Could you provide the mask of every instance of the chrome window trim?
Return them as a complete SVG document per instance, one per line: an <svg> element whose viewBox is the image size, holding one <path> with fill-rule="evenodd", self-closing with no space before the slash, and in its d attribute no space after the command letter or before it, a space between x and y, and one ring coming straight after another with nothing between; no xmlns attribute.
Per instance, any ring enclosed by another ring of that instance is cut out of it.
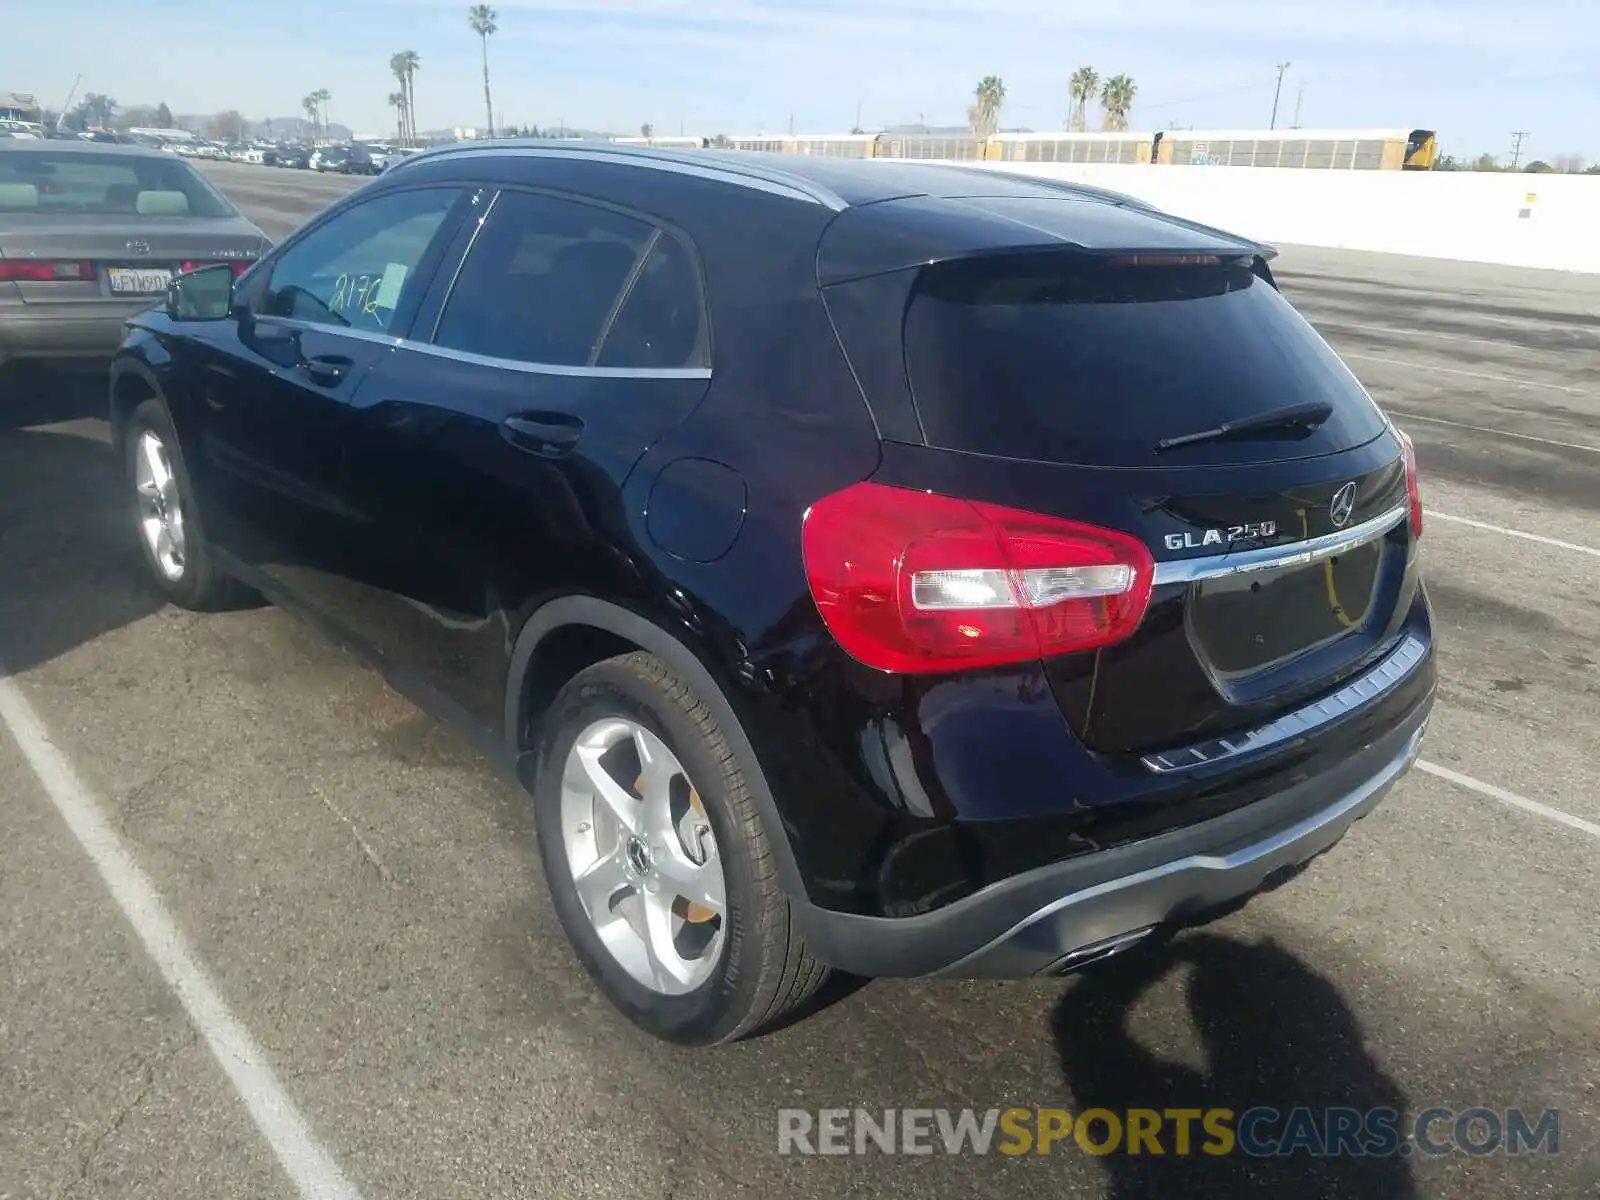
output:
<svg viewBox="0 0 1600 1200"><path fill-rule="evenodd" d="M628 368L557 365L527 362L477 354L404 339L400 344L408 350L450 360L537 375L589 378L685 380L711 379L712 368Z"/></svg>
<svg viewBox="0 0 1600 1200"><path fill-rule="evenodd" d="M1281 716L1267 724L1243 733L1170 751L1142 756L1141 763L1154 774L1168 774L1204 765L1210 765L1277 745L1314 731L1345 716L1366 703L1386 693L1402 682L1423 659L1427 648L1419 638L1409 635L1374 667L1326 698Z"/></svg>
<svg viewBox="0 0 1600 1200"><path fill-rule="evenodd" d="M1303 565L1341 554L1385 535L1409 517L1409 501L1349 529L1286 545L1252 549L1196 558L1158 562L1155 567L1154 585L1189 583L1254 571Z"/></svg>
<svg viewBox="0 0 1600 1200"><path fill-rule="evenodd" d="M531 363L464 352L392 335L277 316L258 316L255 321L284 328L317 332L347 337L466 363L539 375L588 378L680 380L709 380L713 374L710 368L649 369L643 368L609 368Z"/></svg>
<svg viewBox="0 0 1600 1200"><path fill-rule="evenodd" d="M795 182L781 182L726 167L686 163L675 160L595 149L582 151L532 147L502 148L446 150L406 159L385 173L390 176L422 162L470 160L482 157L518 157L551 158L575 161L610 160L616 164L661 171L743 187L807 203L819 204L833 211L842 211L849 206L837 194L793 177Z"/></svg>

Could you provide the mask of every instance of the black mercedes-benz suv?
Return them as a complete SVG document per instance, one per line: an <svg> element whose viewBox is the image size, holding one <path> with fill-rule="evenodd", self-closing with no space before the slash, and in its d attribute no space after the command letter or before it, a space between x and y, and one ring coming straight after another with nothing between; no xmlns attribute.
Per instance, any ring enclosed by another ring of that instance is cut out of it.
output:
<svg viewBox="0 0 1600 1200"><path fill-rule="evenodd" d="M1434 696L1433 635L1417 562L1422 519L1412 447L1273 283L1270 248L1097 190L951 166L503 141L416 154L315 217L237 281L225 267L178 277L164 307L135 319L110 379L113 439L128 468L130 514L152 578L175 604L203 610L259 594L314 617L426 705L484 733L529 792L554 911L599 987L637 1023L665 1038L704 1045L757 1031L812 995L830 968L867 976L1059 974L1235 905L1331 846L1413 763Z"/></svg>

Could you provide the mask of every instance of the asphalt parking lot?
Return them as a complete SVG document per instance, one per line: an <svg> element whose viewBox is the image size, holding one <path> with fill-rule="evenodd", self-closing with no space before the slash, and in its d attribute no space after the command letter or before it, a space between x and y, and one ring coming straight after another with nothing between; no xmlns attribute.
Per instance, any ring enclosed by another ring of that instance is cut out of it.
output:
<svg viewBox="0 0 1600 1200"><path fill-rule="evenodd" d="M159 605L141 579L105 437L99 381L14 371L0 379L0 664L0 967L0 1200L28 1197L696 1197L1223 1197L1575 1197L1600 1190L1600 529L1600 278L1288 247L1276 267L1285 290L1418 444L1426 506L1425 567L1441 639L1441 694L1418 770L1310 872L1214 927L1067 981L1007 984L880 982L842 993L803 1023L730 1049L678 1052L631 1030L593 992L550 914L520 797L467 746L309 628L271 607L202 618ZM1049 1156L785 1157L776 1152L779 1109L836 1107L1247 1108L1254 1105L1561 1110L1556 1154L1311 1158L1095 1156L1064 1144ZM269 233L278 238L353 181L220 164L207 169ZM216 1054L178 999L206 998L181 964L199 964L234 1020ZM146 946L123 913L184 938Z"/></svg>

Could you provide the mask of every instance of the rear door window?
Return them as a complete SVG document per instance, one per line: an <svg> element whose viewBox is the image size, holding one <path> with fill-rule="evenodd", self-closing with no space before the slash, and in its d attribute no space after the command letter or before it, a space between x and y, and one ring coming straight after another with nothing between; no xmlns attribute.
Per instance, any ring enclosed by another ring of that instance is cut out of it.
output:
<svg viewBox="0 0 1600 1200"><path fill-rule="evenodd" d="M665 370L710 367L705 304L697 261L687 242L676 234L662 230L603 338L596 360L596 366L648 370Z"/></svg>
<svg viewBox="0 0 1600 1200"><path fill-rule="evenodd" d="M625 293L638 277L642 257L654 248L656 229L650 224L599 206L533 193L501 192L462 266L432 339L439 346L489 357L545 365L592 366L605 330L616 321Z"/></svg>
<svg viewBox="0 0 1600 1200"><path fill-rule="evenodd" d="M1313 456L1357 446L1383 433L1383 417L1338 357L1279 293L1244 264L1155 265L1057 255L943 264L923 270L904 322L906 364L916 406L929 442L943 448L1005 457L1109 466L1177 466ZM1290 405L1327 401L1334 414L1316 430L1275 430L1236 440L1206 442L1156 454L1157 441Z"/></svg>

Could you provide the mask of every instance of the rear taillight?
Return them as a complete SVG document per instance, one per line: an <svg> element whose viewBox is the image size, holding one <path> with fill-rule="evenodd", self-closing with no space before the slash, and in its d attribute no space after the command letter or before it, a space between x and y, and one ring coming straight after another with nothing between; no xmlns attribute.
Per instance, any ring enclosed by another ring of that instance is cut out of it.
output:
<svg viewBox="0 0 1600 1200"><path fill-rule="evenodd" d="M1407 434L1396 427L1395 431L1401 444L1410 511L1410 526L1413 540L1419 539L1423 531L1423 511L1418 478L1417 461L1413 442Z"/></svg>
<svg viewBox="0 0 1600 1200"><path fill-rule="evenodd" d="M95 278L93 265L89 262L67 261L9 260L0 259L0 281L24 282L79 281L91 280Z"/></svg>
<svg viewBox="0 0 1600 1200"><path fill-rule="evenodd" d="M993 505L871 483L859 483L815 502L804 517L802 544L808 584L828 629L843 649L867 665L885 671L922 673L991 667L1106 646L1129 636L1143 618L1152 588L1153 560L1145 545L1129 535L1095 526Z"/></svg>

